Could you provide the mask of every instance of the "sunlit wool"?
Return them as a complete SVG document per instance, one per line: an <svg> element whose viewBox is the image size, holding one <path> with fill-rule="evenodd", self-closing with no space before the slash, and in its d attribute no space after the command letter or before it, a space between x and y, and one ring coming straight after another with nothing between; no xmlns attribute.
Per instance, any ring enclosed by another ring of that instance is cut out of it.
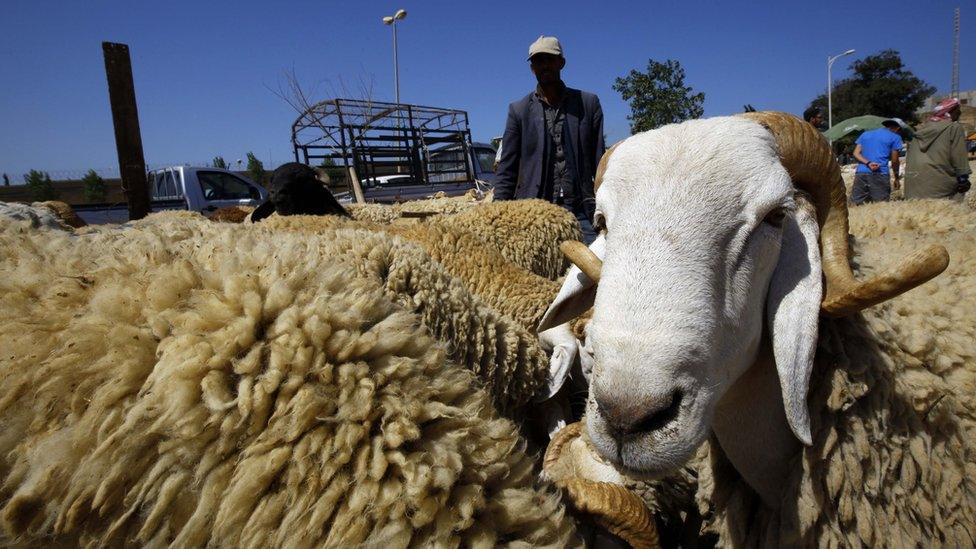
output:
<svg viewBox="0 0 976 549"><path fill-rule="evenodd" d="M505 259L540 276L554 280L563 275L568 267L568 262L559 250L558 244L566 240L579 240L581 236L579 224L575 217L564 208L539 200L526 200L491 202L476 202L466 197L458 197L406 202L394 205L367 204L349 206L350 213L357 220L384 223L392 222L408 212L425 212L438 214L435 218L447 224L473 234L498 250Z"/></svg>
<svg viewBox="0 0 976 549"><path fill-rule="evenodd" d="M472 373L445 360L446 351L422 325L438 314L421 305L462 289L430 262L414 265L422 250L380 234L352 230L296 235L208 222L189 213L155 215L124 230L93 228L77 233L31 229L28 223L0 219L0 453L0 519L8 543L225 545L229 546L390 544L398 546L523 544L561 546L572 542L573 528L555 495L535 484L531 460L522 451L513 423L499 418ZM463 330L479 323L479 309L471 307L453 322ZM414 278L427 276L431 287L410 294Z"/></svg>
<svg viewBox="0 0 976 549"><path fill-rule="evenodd" d="M540 276L554 280L564 275L570 265L557 246L565 240L581 240L580 226L574 215L562 207L540 200L516 200L485 203L478 207L444 218L444 222L454 227L462 228L494 246L510 261Z"/></svg>
<svg viewBox="0 0 976 549"><path fill-rule="evenodd" d="M926 284L848 319L821 319L819 347L808 402L812 414L813 442L794 463L778 513L762 505L713 443L710 447L713 463L699 471L701 511L714 513L713 528L727 545L878 546L913 546L924 540L936 540L948 546L973 546L976 529L976 448L976 418L972 396L976 390L976 237L973 232L976 216L963 205L937 200L875 204L850 210L851 233L856 236L855 259L863 276L876 274L925 242L945 244L952 259L946 272Z"/></svg>

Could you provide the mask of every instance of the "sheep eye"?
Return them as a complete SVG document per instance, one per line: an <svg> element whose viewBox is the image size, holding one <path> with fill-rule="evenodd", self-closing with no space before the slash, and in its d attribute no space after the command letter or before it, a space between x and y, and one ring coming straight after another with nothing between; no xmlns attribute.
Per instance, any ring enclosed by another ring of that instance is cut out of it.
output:
<svg viewBox="0 0 976 549"><path fill-rule="evenodd" d="M763 220L763 222L777 228L781 228L783 224L785 218L786 212L784 208L776 208L767 214Z"/></svg>

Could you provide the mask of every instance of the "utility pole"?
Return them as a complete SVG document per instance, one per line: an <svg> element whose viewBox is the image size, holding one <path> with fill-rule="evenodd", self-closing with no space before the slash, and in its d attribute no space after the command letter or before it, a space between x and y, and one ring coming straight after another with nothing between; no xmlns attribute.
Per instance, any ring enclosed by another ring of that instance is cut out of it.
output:
<svg viewBox="0 0 976 549"><path fill-rule="evenodd" d="M383 23L389 26L392 26L393 32L393 48L394 70L395 92L395 99L398 106L400 102L399 83L398 58L397 49L397 41L396 22L405 18L407 14L406 10L400 8L394 15L383 17Z"/></svg>
<svg viewBox="0 0 976 549"><path fill-rule="evenodd" d="M954 39L953 54L952 77L950 97L959 98L959 54L960 32L960 10L957 6L954 13Z"/></svg>
<svg viewBox="0 0 976 549"><path fill-rule="evenodd" d="M855 53L855 49L850 49L842 53L834 56L828 56L827 61L827 85L828 115L828 128L833 128L832 119L832 82L831 69L834 62L841 57Z"/></svg>
<svg viewBox="0 0 976 549"><path fill-rule="evenodd" d="M122 188L127 198L130 220L141 219L150 213L150 205L145 162L143 152L129 51L128 45L103 41L102 45L115 135Z"/></svg>

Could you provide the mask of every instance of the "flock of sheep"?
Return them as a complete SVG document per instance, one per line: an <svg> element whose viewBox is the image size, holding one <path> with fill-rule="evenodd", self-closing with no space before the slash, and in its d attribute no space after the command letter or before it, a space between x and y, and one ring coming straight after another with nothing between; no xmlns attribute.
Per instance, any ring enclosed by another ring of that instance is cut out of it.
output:
<svg viewBox="0 0 976 549"><path fill-rule="evenodd" d="M892 202L846 210L841 175L825 144L800 121L775 112L688 122L633 136L607 152L597 177L597 222L602 234L590 248L559 245L580 235L576 220L560 208L538 201L491 203L444 199L394 207L368 206L352 210L353 219L277 215L255 224L217 222L186 212L161 213L121 226L73 227L50 204L0 206L0 544L226 546L563 546L622 541L634 546L713 543L735 546L974 546L976 540L976 211L949 201Z"/></svg>

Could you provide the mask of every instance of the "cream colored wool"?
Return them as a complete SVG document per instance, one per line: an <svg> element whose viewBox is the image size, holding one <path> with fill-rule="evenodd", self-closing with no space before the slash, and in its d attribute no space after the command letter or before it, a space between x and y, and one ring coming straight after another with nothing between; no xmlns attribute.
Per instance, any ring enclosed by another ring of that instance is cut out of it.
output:
<svg viewBox="0 0 976 549"><path fill-rule="evenodd" d="M514 425L498 417L471 373L445 361L445 351L399 302L407 301L412 276L436 278L436 269L412 265L422 250L383 235L352 230L296 235L209 222L184 213L155 215L124 230L92 229L80 236L56 231L35 231L25 223L0 220L0 455L0 517L6 544L229 546L348 546L356 544L410 546L566 545L573 542L573 528L556 495L535 484L532 460L523 453ZM444 276L435 292L446 294L458 286ZM476 309L471 307L465 323L478 323ZM416 301L434 303L418 291Z"/></svg>
<svg viewBox="0 0 976 549"><path fill-rule="evenodd" d="M554 280L564 275L569 266L569 262L559 249L559 244L566 240L580 240L582 236L579 224L574 215L562 207L540 200L514 200L488 203L443 219L444 223L463 229L492 244L510 261L538 275Z"/></svg>
<svg viewBox="0 0 976 549"><path fill-rule="evenodd" d="M88 224L78 216L74 211L71 206L63 201L51 201L35 202L30 205L34 207L42 207L51 210L64 224L74 228L84 227Z"/></svg>
<svg viewBox="0 0 976 549"><path fill-rule="evenodd" d="M437 214L452 214L468 210L481 204L471 192L461 196L416 200L393 204L352 204L345 206L355 220L382 223L387 223L402 217L404 213L430 212Z"/></svg>
<svg viewBox="0 0 976 549"><path fill-rule="evenodd" d="M418 243L436 260L445 266L446 270L463 281L470 290L495 309L509 316L534 333L542 316L558 292L559 283L535 274L509 261L494 246L488 245L474 234L458 228L452 217L402 229L399 233L402 237Z"/></svg>
<svg viewBox="0 0 976 549"><path fill-rule="evenodd" d="M463 197L406 202L394 205L350 205L349 210L355 220L382 223L388 223L401 218L404 212L437 212L441 214L454 214L433 216L429 220L435 219L471 233L494 247L509 261L540 276L554 280L563 275L568 268L568 262L558 248L559 244L566 240L578 240L582 237L579 224L575 217L563 208L540 200L525 200L490 202L477 202Z"/></svg>
<svg viewBox="0 0 976 549"><path fill-rule="evenodd" d="M71 227L64 222L58 215L56 211L37 203L30 205L13 202L0 202L0 219L7 219L28 221L33 228L43 228L65 230L71 230Z"/></svg>
<svg viewBox="0 0 976 549"><path fill-rule="evenodd" d="M456 216L446 216L411 225L394 225L372 224L355 221L347 221L334 217L304 216L273 216L264 221L267 227L281 230L317 232L342 227L352 227L375 230L398 236L418 244L449 273L460 280L470 292L478 296L489 306L514 320L533 333L539 321L558 291L559 284L528 271L509 261L492 245L466 230L468 223L455 223Z"/></svg>
<svg viewBox="0 0 976 549"><path fill-rule="evenodd" d="M912 232L924 238L944 235L952 231L971 231L976 229L976 214L962 203L941 199L909 200L901 203L886 202L869 204L850 209L850 233L860 240L873 238L895 232ZM957 256L951 255L951 260L955 260ZM881 258L886 263L887 259ZM938 243L938 239L932 241Z"/></svg>
<svg viewBox="0 0 976 549"><path fill-rule="evenodd" d="M363 273L375 278L386 289L387 295L408 310L418 313L429 330L447 346L451 359L472 370L488 389L498 409L509 415L515 415L516 409L527 403L545 382L548 374L548 358L539 346L537 337L506 312L516 313L525 308L518 299L504 300L495 295L495 300L504 310L493 309L474 289L484 285L478 278L481 272L468 268L472 282L456 275L432 258L423 248L394 236L413 229L434 249L446 250L458 237L444 238L427 236L426 224L402 227L355 221L333 216L273 216L258 223L236 226L237 230L268 232L290 231L309 232L326 236L338 231L353 240L359 239L368 244L349 249L344 247L347 259L357 265ZM145 223L162 224L180 231L185 223L202 219L198 214L190 212L167 212L150 215ZM474 244L451 258L452 262L463 264L485 264L484 250L478 250ZM536 322L555 293L556 288L528 300ZM509 266L504 272L514 268L513 278L531 279L545 287L552 286L552 282ZM522 287L517 280L512 284L497 282L501 296L513 295L510 289ZM465 253L476 255L476 259L459 259ZM505 262L495 254L494 258L499 265ZM528 288L538 293L538 288Z"/></svg>
<svg viewBox="0 0 976 549"><path fill-rule="evenodd" d="M243 223L254 210L256 208L245 206L230 206L217 209L207 217L212 221L218 222L239 223Z"/></svg>
<svg viewBox="0 0 976 549"><path fill-rule="evenodd" d="M713 464L699 470L699 505L714 512L712 528L719 532L725 545L860 547L879 545L897 547L931 546L972 547L976 541L976 424L973 399L976 382L976 240L964 206L948 201L929 200L864 206L851 210L852 233L866 235L854 246L863 275L875 274L920 245L931 242L944 243L952 259L947 272L922 286L849 319L821 319L820 342L809 395L814 444L802 452L786 485L779 514L761 506L754 492L743 483L714 443L711 447Z"/></svg>

